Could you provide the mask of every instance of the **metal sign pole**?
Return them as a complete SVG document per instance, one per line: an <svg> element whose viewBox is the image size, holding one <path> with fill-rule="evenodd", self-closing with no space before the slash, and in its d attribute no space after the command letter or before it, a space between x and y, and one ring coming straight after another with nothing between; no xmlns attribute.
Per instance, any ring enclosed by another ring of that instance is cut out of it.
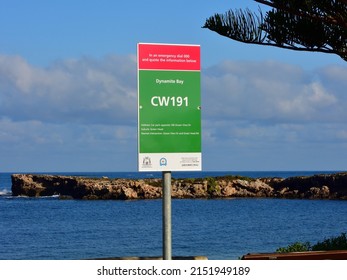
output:
<svg viewBox="0 0 347 280"><path fill-rule="evenodd" d="M172 260L171 199L171 171L201 171L202 156L201 151L201 85L200 45L178 44L139 43L137 47L138 97L138 170L147 172L162 171L163 201L162 205L163 243L163 259ZM162 54L168 54L164 60ZM172 56L178 59L167 58Z"/></svg>
<svg viewBox="0 0 347 280"><path fill-rule="evenodd" d="M163 259L166 260L171 260L172 258L172 241L171 218L171 171L163 171L162 173L163 189L163 202L162 206L163 216Z"/></svg>

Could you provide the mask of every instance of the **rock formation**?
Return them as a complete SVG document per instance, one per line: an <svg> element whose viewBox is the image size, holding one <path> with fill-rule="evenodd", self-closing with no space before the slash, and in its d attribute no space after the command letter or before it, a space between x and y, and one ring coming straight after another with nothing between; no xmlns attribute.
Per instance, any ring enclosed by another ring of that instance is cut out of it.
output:
<svg viewBox="0 0 347 280"><path fill-rule="evenodd" d="M260 178L254 179L235 176L212 177L197 179L172 179L172 198L217 198L250 197L292 198L315 199L347 199L347 173L336 173L336 174L293 177L285 179L281 178ZM12 174L12 196L26 196L33 197L59 195L62 198L85 199L117 199L121 200L132 199L152 199L161 198L162 194L161 179L140 179L138 180L126 179L91 178L81 177L50 175L26 174Z"/></svg>

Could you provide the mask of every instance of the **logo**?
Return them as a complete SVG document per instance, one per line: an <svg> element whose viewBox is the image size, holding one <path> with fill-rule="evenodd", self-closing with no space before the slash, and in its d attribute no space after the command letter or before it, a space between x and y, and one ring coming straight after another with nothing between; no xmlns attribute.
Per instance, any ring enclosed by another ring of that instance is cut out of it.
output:
<svg viewBox="0 0 347 280"><path fill-rule="evenodd" d="M167 166L167 159L165 158L161 158L160 161L160 166Z"/></svg>
<svg viewBox="0 0 347 280"><path fill-rule="evenodd" d="M152 168L151 158L147 156L143 158L142 164L142 168Z"/></svg>

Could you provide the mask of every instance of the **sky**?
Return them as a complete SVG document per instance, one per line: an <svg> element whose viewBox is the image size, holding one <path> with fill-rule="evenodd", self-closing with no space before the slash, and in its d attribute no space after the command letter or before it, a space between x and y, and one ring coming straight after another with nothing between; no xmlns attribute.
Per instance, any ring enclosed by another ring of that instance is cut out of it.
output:
<svg viewBox="0 0 347 280"><path fill-rule="evenodd" d="M202 27L206 19L215 13L223 13L230 9L248 7L256 11L258 5L253 1L165 1L61 0L57 1L35 0L0 0L0 172L137 171L137 76L136 47L139 42L148 43L197 44L201 46L202 151L203 159L202 166L205 171L347 170L347 63L335 55L292 51L269 47L248 45L230 40Z"/></svg>

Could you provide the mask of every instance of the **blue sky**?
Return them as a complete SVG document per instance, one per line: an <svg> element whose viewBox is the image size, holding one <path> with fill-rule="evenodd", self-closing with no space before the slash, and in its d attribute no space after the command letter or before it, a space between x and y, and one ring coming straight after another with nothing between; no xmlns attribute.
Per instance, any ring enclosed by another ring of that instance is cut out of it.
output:
<svg viewBox="0 0 347 280"><path fill-rule="evenodd" d="M267 47L247 45L230 40L201 27L207 17L217 12L224 12L231 8L247 7L257 9L255 1L110 1L86 1L0 0L0 172L99 171L137 171L137 111L136 46L137 42L201 44L202 65L201 80L202 92L203 170L347 170L347 64L339 56L315 53L297 52Z"/></svg>

